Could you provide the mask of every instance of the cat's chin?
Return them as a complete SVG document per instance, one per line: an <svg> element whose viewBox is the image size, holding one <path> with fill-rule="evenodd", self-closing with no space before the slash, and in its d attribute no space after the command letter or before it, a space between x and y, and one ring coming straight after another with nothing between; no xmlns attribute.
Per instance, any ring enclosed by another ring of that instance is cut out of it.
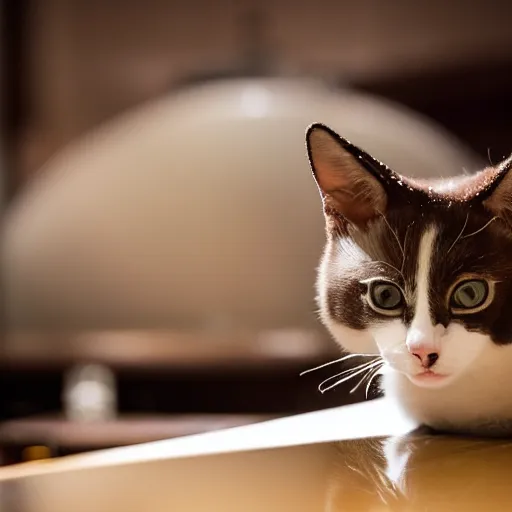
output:
<svg viewBox="0 0 512 512"><path fill-rule="evenodd" d="M498 366L496 379L483 380L478 372L462 372L453 374L446 379L439 380L435 387L431 385L418 385L406 374L388 367L387 371L383 374L382 387L386 397L397 404L407 416L419 425L424 425L439 432L492 437L512 437L512 397L504 383L508 374L500 374ZM506 366L503 371L508 371Z"/></svg>
<svg viewBox="0 0 512 512"><path fill-rule="evenodd" d="M453 376L449 375L436 373L431 371L427 371L413 375L409 374L406 374L406 377L416 386L423 388L434 389L438 389L443 387L450 383L453 379Z"/></svg>
<svg viewBox="0 0 512 512"><path fill-rule="evenodd" d="M395 368L390 365L386 365L381 371L382 376L383 375L389 374L388 380L399 382L404 380L410 384L413 384L413 388L431 389L433 390L442 388L453 382L456 378L456 374L445 374L432 371L428 371L413 373L409 373Z"/></svg>

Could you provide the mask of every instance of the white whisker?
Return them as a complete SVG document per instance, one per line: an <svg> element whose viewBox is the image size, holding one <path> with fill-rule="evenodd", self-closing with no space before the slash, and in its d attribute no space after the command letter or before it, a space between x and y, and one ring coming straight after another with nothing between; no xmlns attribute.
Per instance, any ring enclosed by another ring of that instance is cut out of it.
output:
<svg viewBox="0 0 512 512"><path fill-rule="evenodd" d="M464 239L475 235L481 232L482 231L487 227L494 221L499 218L496 216L489 221L481 228L467 235L462 236L461 239Z"/></svg>
<svg viewBox="0 0 512 512"><path fill-rule="evenodd" d="M371 376L373 371L379 371L381 366L376 365L377 367L378 368L372 367L368 369L369 371L364 375L363 376L356 385L355 387L350 390L350 395L354 392ZM382 366L384 364L381 360L380 362Z"/></svg>
<svg viewBox="0 0 512 512"><path fill-rule="evenodd" d="M356 357L372 357L376 358L381 357L374 354L350 354L335 360L325 363L321 365L304 371L300 373L300 376L304 376L303 375L323 368L336 363L345 361L346 360Z"/></svg>
<svg viewBox="0 0 512 512"><path fill-rule="evenodd" d="M370 388L371 384L373 380L380 372L382 368L382 366L380 367L374 371L370 378L366 387L366 399L368 399L368 395Z"/></svg>
<svg viewBox="0 0 512 512"><path fill-rule="evenodd" d="M323 384L329 380L332 380L332 378L327 379L318 386L319 391L323 393L337 386L342 383L343 383L364 372L368 371L369 368L365 366L365 367L354 372L338 380L333 384L323 389L321 389L322 384ZM374 361L376 362L370 363L371 364L375 365L381 363L378 361ZM333 376L336 377L338 376Z"/></svg>
<svg viewBox="0 0 512 512"><path fill-rule="evenodd" d="M403 260L405 259L405 253L403 248L399 240L399 238L395 231L392 229L388 221L382 212L378 212L381 216L389 229L393 235L396 240L399 247L401 251Z"/></svg>
<svg viewBox="0 0 512 512"><path fill-rule="evenodd" d="M370 369L374 367L377 362L378 361L371 361L373 362L368 362L352 368L347 369L341 372L327 378L323 381L322 382L319 386L320 387L327 382L328 382L340 376L353 373L361 369Z"/></svg>
<svg viewBox="0 0 512 512"><path fill-rule="evenodd" d="M375 263L380 264L386 265L396 271L398 274L403 275L401 270L400 270L391 264L387 262L378 260L380 261L375 261Z"/></svg>
<svg viewBox="0 0 512 512"><path fill-rule="evenodd" d="M404 239L404 247L403 245L404 253L405 253L407 241L409 230L414 223L414 221L407 227ZM405 258L405 254L402 260L402 264L400 273L403 277L403 272L405 264L406 259Z"/></svg>
<svg viewBox="0 0 512 512"><path fill-rule="evenodd" d="M488 159L491 166L493 167L496 164L493 164L491 156L491 148L489 147L488 146L487 151Z"/></svg>
<svg viewBox="0 0 512 512"><path fill-rule="evenodd" d="M379 371L382 366L385 363L381 362L381 365L377 365L373 367L368 369L368 372L364 375L363 376L358 383L350 392L351 393L352 393L358 389L360 385L366 382L372 376L374 371Z"/></svg>
<svg viewBox="0 0 512 512"><path fill-rule="evenodd" d="M469 217L469 212L467 215L463 226L462 229L457 237L450 247L447 252L448 255L450 251L451 251L456 244L461 238L467 225L467 224Z"/></svg>

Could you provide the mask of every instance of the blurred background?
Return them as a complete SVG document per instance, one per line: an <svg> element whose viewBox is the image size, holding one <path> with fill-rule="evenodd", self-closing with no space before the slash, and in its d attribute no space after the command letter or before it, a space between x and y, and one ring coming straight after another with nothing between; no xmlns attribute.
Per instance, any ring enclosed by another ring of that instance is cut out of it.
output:
<svg viewBox="0 0 512 512"><path fill-rule="evenodd" d="M356 378L322 395L317 384L346 368L336 365L299 377L301 372L341 356L315 317L314 278L324 236L320 201L305 158L304 131L310 122L323 121L403 174L446 177L496 162L512 151L512 34L509 28L512 3L497 0L335 1L192 1L1 0L1 100L0 193L3 199L2 280L3 329L0 341L0 464L186 435L366 400L367 378L353 394ZM369 386L369 398L376 396L375 387Z"/></svg>

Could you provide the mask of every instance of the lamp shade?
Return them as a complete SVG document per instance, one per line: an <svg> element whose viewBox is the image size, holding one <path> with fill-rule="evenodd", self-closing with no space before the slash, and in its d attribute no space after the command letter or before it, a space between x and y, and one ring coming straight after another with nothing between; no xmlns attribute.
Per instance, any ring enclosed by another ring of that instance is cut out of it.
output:
<svg viewBox="0 0 512 512"><path fill-rule="evenodd" d="M310 122L322 121L399 172L413 176L450 176L479 166L475 156L439 127L414 113L380 99L345 90L332 90L315 81L268 78L223 80L197 85L137 108L89 134L56 156L12 205L6 216L2 265L4 293L8 325L20 327L96 328L249 329L311 328L317 325L314 302L315 271L324 241L323 216L319 194L311 176L305 152L304 133Z"/></svg>

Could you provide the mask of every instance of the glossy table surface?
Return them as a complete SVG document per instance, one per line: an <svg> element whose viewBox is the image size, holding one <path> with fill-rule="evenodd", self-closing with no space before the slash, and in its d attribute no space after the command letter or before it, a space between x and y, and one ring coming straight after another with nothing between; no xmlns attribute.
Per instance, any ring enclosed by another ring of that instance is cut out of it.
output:
<svg viewBox="0 0 512 512"><path fill-rule="evenodd" d="M512 442L428 434L409 422L390 404L382 399L371 402L292 417L228 430L47 461L34 462L0 469L0 510L7 512L93 512L243 511L292 511L296 512L323 511L503 511L512 510Z"/></svg>

